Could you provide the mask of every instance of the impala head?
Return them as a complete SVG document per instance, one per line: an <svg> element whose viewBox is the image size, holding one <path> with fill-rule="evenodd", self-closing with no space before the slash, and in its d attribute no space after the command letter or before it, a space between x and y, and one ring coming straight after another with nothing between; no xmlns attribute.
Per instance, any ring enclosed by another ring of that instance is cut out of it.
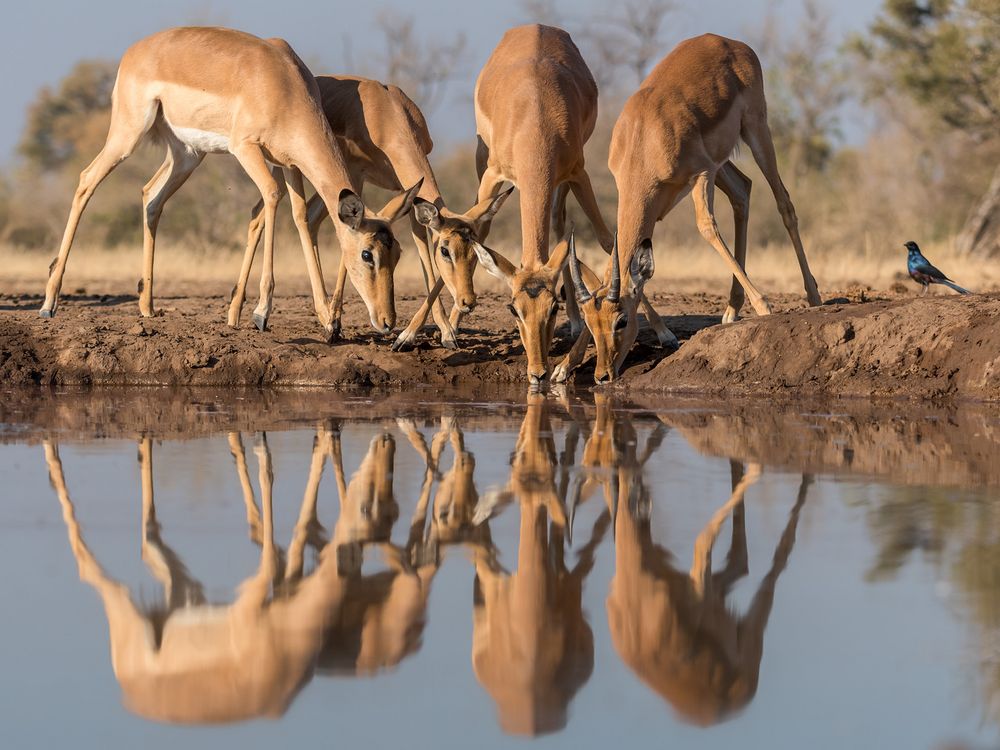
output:
<svg viewBox="0 0 1000 750"><path fill-rule="evenodd" d="M651 240L644 240L633 255L626 275L621 274L617 236L606 276L607 284L594 290L587 288L575 250L574 243L570 243L569 262L575 293L587 326L594 340L597 353L597 362L595 368L595 383L611 382L617 377L625 357L635 341L638 330L637 313L638 293L654 271Z"/></svg>
<svg viewBox="0 0 1000 750"><path fill-rule="evenodd" d="M347 229L346 236L340 236L341 248L350 279L368 308L371 324L377 331L386 334L392 330L396 320L393 275L401 253L400 246L392 231L391 225L408 214L423 180L391 199L382 210L376 213L369 212L359 196L346 188L339 196L338 217Z"/></svg>
<svg viewBox="0 0 1000 750"><path fill-rule="evenodd" d="M490 222L513 190L513 186L494 197L485 199L463 214L455 214L445 209L440 209L434 204L419 198L413 203L416 220L432 232L432 252L435 256L436 265L447 287L461 310L465 313L471 312L477 302L473 281L473 276L477 262L476 246L482 227Z"/></svg>
<svg viewBox="0 0 1000 750"><path fill-rule="evenodd" d="M507 282L511 290L511 303L507 306L516 323L528 361L527 370L529 381L533 386L541 385L549 376L548 353L551 345L558 309L556 287L567 259L570 239L560 241L553 251L547 263L538 267L518 268L497 252L477 243L476 250L479 261L490 274Z"/></svg>
<svg viewBox="0 0 1000 750"><path fill-rule="evenodd" d="M341 504L341 514L337 523L337 533L341 538L353 541L387 541L399 513L398 505L394 496L393 481L395 450L395 440L391 434L383 433L371 439L368 451L361 464L347 486L346 496Z"/></svg>

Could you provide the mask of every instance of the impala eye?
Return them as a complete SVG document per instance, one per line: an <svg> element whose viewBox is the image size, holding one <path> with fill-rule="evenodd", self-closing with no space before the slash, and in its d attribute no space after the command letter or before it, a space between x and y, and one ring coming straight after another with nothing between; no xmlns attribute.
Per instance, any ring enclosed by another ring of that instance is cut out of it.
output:
<svg viewBox="0 0 1000 750"><path fill-rule="evenodd" d="M520 317L517 310L512 304L507 304L507 308L510 312L515 318L515 319L519 319Z"/></svg>
<svg viewBox="0 0 1000 750"><path fill-rule="evenodd" d="M558 303L554 302L551 307L549 313L549 318L553 317L557 314L559 307Z"/></svg>
<svg viewBox="0 0 1000 750"><path fill-rule="evenodd" d="M624 329L628 324L628 317L625 315L620 315L615 322L614 327L615 331Z"/></svg>
<svg viewBox="0 0 1000 750"><path fill-rule="evenodd" d="M369 265L373 265L374 261L373 254L370 249L367 248L362 251L361 256L362 260Z"/></svg>
<svg viewBox="0 0 1000 750"><path fill-rule="evenodd" d="M440 253L442 257L448 260L451 260L451 255L447 246L442 245L440 249Z"/></svg>

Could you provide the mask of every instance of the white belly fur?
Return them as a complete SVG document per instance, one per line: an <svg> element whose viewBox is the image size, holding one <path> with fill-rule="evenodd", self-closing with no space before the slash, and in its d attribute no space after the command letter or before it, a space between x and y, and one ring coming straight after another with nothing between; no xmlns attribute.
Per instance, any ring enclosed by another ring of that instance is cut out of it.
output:
<svg viewBox="0 0 1000 750"><path fill-rule="evenodd" d="M229 140L227 136L212 132L191 128L178 127L167 123L173 133L184 145L193 150L202 153L219 153L228 152L229 146Z"/></svg>

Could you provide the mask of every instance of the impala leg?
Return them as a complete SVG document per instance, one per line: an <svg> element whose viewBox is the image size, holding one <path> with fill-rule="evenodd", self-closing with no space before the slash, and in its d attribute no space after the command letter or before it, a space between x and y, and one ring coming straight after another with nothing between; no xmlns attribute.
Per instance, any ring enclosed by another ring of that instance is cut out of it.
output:
<svg viewBox="0 0 1000 750"><path fill-rule="evenodd" d="M733 209L735 228L735 260L745 270L750 197L752 181L730 162L726 162L716 175L716 184L729 199ZM736 321L744 301L744 291L738 279L733 277L729 303L722 317L722 323L730 323Z"/></svg>
<svg viewBox="0 0 1000 750"><path fill-rule="evenodd" d="M253 315L253 321L260 331L266 330L267 322L271 312L274 282L273 277L273 245L276 208L283 189L280 185L284 180L280 171L273 175L269 169L263 153L259 146L249 143L241 143L230 150L260 191L264 204L264 258L260 284L260 297Z"/></svg>
<svg viewBox="0 0 1000 750"><path fill-rule="evenodd" d="M808 489L812 481L811 475L803 475L796 502L789 514L789 517L772 559L771 567L765 575L746 613L739 621L739 658L744 667L754 671L758 670L762 656L764 635L773 605L777 581L786 566L794 545L800 513L807 498Z"/></svg>
<svg viewBox="0 0 1000 750"><path fill-rule="evenodd" d="M489 198L494 197L500 193L504 183L504 177L495 168L487 167L481 176L477 197L477 204ZM489 233L493 219L481 222L478 231L478 242L484 243Z"/></svg>
<svg viewBox="0 0 1000 750"><path fill-rule="evenodd" d="M760 466L752 463L733 488L731 496L723 506L718 509L696 538L690 575L694 589L703 598L706 593L706 587L711 584L712 549L720 531L728 516L735 508L743 503L746 490L759 479L761 472Z"/></svg>
<svg viewBox="0 0 1000 750"><path fill-rule="evenodd" d="M799 233L796 213L789 195L780 177L772 139L765 112L751 114L742 125L741 136L750 148L755 160L772 190L779 211L794 248L802 276L807 297L809 304L815 306L823 303L815 280L810 270Z"/></svg>
<svg viewBox="0 0 1000 750"><path fill-rule="evenodd" d="M120 664L155 658L148 645L149 622L139 611L130 599L128 587L108 576L85 543L65 481L57 444L47 438L44 442L45 456L51 484L54 488L61 506L71 551L77 563L80 579L93 587L101 597L108 622L113 662Z"/></svg>
<svg viewBox="0 0 1000 750"><path fill-rule="evenodd" d="M294 527L292 539L289 545L285 576L285 580L299 580L302 576L304 565L304 552L312 529L318 525L317 512L318 490L331 440L329 432L323 427L318 427L314 440L310 468L299 516Z"/></svg>
<svg viewBox="0 0 1000 750"><path fill-rule="evenodd" d="M443 278L439 277L423 302L406 328L397 337L391 346L393 352L414 345L417 334L425 321L434 303L438 300L440 293L444 286ZM456 348L453 346L445 348Z"/></svg>
<svg viewBox="0 0 1000 750"><path fill-rule="evenodd" d="M318 248L314 240L314 236L309 227L308 210L302 175L298 169L292 168L285 170L293 218L300 240L310 280L315 311L319 320L329 336L333 333L331 308L320 265Z"/></svg>
<svg viewBox="0 0 1000 750"><path fill-rule="evenodd" d="M143 187L143 271L139 286L139 300L140 314L145 317L154 315L153 302L153 269L155 249L155 238L158 225L165 203L184 183L205 158L203 154L193 152L179 144L171 142L166 159L152 179Z"/></svg>
<svg viewBox="0 0 1000 750"><path fill-rule="evenodd" d="M746 291L751 304L758 315L767 315L771 313L770 307L760 292L749 279L726 245L719 231L713 212L714 186L714 174L706 171L698 175L695 179L692 193L699 232L716 250Z"/></svg>
<svg viewBox="0 0 1000 750"><path fill-rule="evenodd" d="M230 450L236 465L242 491L250 539L256 544L262 544L262 522L260 512L254 497L254 492L250 480L242 438L240 432L229 432L227 436Z"/></svg>
<svg viewBox="0 0 1000 750"><path fill-rule="evenodd" d="M97 187L115 167L130 155L145 132L145 128L126 131L117 127L113 120L107 143L89 166L82 171L57 256L50 267L45 296L39 315L44 318L51 318L55 316L57 308L57 301L69 253L83 212Z"/></svg>
<svg viewBox="0 0 1000 750"><path fill-rule="evenodd" d="M234 328L238 327L243 305L245 301L246 288L257 246L264 228L264 221L263 212L264 204L261 199L252 210L250 221L248 225L246 247L237 282L232 291L227 318L227 325Z"/></svg>
<svg viewBox="0 0 1000 750"><path fill-rule="evenodd" d="M252 210L247 232L247 244L237 283L232 292L227 322L230 327L237 327L245 300L245 292L257 247L264 229L263 200L260 200ZM272 172L276 182L284 195L284 184L279 178L279 168L275 167Z"/></svg>
<svg viewBox="0 0 1000 750"><path fill-rule="evenodd" d="M142 505L142 530L141 554L144 562L151 573L163 586L165 602L171 610L194 604L203 604L205 600L203 584L192 578L178 554L163 541L160 532L160 525L156 517L153 480L152 440L146 436L139 443L138 454L140 466Z"/></svg>
<svg viewBox="0 0 1000 750"><path fill-rule="evenodd" d="M572 373L578 368L583 361L585 353L591 339L591 334L589 329L585 325L570 350L562 361L554 368L552 377L553 383L562 383L567 381Z"/></svg>
<svg viewBox="0 0 1000 750"><path fill-rule="evenodd" d="M278 570L278 551L274 542L273 513L273 484L274 478L271 453L266 438L266 433L261 433L255 442L254 451L258 464L258 480L261 492L262 534L262 546L260 563L256 574L241 584L239 595L232 606L233 612L254 612L264 605L268 598Z"/></svg>
<svg viewBox="0 0 1000 750"><path fill-rule="evenodd" d="M415 215L411 212L410 217L412 237L416 246L421 263L425 285L425 290L429 294L436 281L437 276L431 254L432 243L428 240L428 230L416 220ZM456 333L450 319L446 314L440 298L436 296L430 308L435 323L440 331L442 346L449 349L457 349ZM423 318L416 328L418 331L427 317L425 312Z"/></svg>

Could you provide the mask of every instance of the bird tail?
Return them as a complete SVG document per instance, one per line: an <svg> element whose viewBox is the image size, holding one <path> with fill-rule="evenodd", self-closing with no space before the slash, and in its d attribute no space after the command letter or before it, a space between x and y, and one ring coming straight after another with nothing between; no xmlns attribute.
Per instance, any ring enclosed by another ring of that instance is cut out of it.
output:
<svg viewBox="0 0 1000 750"><path fill-rule="evenodd" d="M949 280L940 280L940 284L941 283L949 287L955 291L963 295L972 294L970 291L960 286Z"/></svg>

